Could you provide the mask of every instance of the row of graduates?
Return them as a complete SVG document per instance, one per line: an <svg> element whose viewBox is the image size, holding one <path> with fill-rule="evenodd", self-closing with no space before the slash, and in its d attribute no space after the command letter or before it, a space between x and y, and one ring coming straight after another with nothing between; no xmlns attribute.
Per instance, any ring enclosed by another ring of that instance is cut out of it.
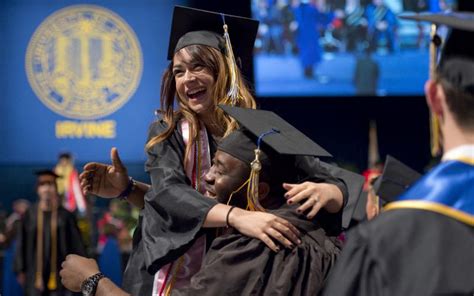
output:
<svg viewBox="0 0 474 296"><path fill-rule="evenodd" d="M248 295L316 295L321 291L341 250L337 236L350 219L355 197L359 195L362 183L350 173L322 162L317 158L329 156L326 151L271 112L253 110L255 104L236 65L236 57L250 56L258 24L251 20L181 7L175 7L168 56L171 61L163 77L161 119L151 125L147 147L148 159L145 168L150 175L151 185L138 182L129 177L116 149L111 150L112 165L88 163L80 177L83 190L104 197L121 197L142 209L138 227L134 236L134 247L124 275L123 291L100 273L94 260L70 254L61 265L61 283L72 291L81 291L86 295ZM415 208L409 204L387 213L350 235L339 264L332 273L326 293L332 295L431 294L435 293L472 292L473 254L468 249L473 243L472 226L473 222L472 177L473 163L472 116L467 116L468 128L461 129L471 136L452 142L450 135L459 131L453 125L451 108L446 107L447 97L439 82L431 81L428 88L435 114L443 118L444 146L446 151L461 145L460 150L447 156L447 164L454 164L454 172L461 175L459 182L446 181L446 195L438 196L433 188L430 175L414 185L416 194L406 193L405 199L411 201L433 195L431 202L418 200ZM454 53L440 69L442 76L468 97L461 97L462 104L472 104L472 71L472 57L468 55L459 62L456 47ZM440 179L454 175L444 163L440 167ZM412 274L405 275L416 258L420 263ZM240 41L230 44L227 28L233 29L233 40ZM448 17L448 25L456 25L455 17ZM433 252L426 252L434 243L438 246ZM404 247L412 241L414 245L405 252ZM393 244L394 233L401 239ZM434 274L424 271L427 264ZM445 238L446 232L451 235L448 242Z"/></svg>

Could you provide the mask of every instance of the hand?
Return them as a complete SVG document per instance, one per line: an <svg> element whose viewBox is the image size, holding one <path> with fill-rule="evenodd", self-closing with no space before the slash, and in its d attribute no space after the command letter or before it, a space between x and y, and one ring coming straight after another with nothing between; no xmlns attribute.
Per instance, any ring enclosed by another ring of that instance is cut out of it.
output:
<svg viewBox="0 0 474 296"><path fill-rule="evenodd" d="M243 234L247 236L259 239L267 245L271 249L277 253L280 249L271 238L275 239L287 248L293 248L295 244L300 244L300 233L297 228L292 225L291 223L284 219L269 213L261 212L247 211L236 207L229 215L229 224Z"/></svg>
<svg viewBox="0 0 474 296"><path fill-rule="evenodd" d="M68 289L74 292L78 292L81 291L81 285L86 279L95 274L99 272L99 268L95 260L76 255L68 255L61 265L62 268L59 274L60 274L62 284Z"/></svg>
<svg viewBox="0 0 474 296"><path fill-rule="evenodd" d="M336 185L332 184L324 183L305 182L300 184L292 184L284 183L283 186L287 191L285 195L288 204L302 203L302 205L296 209L298 213L303 213L309 209L309 213L305 216L309 219L313 219L320 209L324 208L331 213L336 213L341 209L343 202L343 198L342 193Z"/></svg>
<svg viewBox="0 0 474 296"><path fill-rule="evenodd" d="M104 198L115 198L127 188L129 180L127 170L121 161L117 150L115 147L111 149L111 155L112 165L108 165L94 162L88 163L84 166L84 170L79 176L81 187L85 195L91 193Z"/></svg>

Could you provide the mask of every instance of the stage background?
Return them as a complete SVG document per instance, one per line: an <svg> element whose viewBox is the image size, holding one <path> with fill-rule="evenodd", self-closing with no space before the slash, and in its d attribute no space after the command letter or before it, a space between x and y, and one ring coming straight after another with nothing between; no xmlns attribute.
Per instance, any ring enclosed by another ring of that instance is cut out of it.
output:
<svg viewBox="0 0 474 296"><path fill-rule="evenodd" d="M176 1L91 1L87 3L104 7L118 14L134 31L140 44L143 61L141 80L134 94L121 108L107 116L98 118L92 121L112 120L116 121L116 137L112 139L58 139L55 134L56 121L83 121L66 117L52 111L39 100L28 82L25 66L25 56L29 41L35 31L46 18L57 10L72 5L84 3L79 1L2 1L0 17L2 67L0 67L0 85L2 92L0 103L0 134L3 140L0 150L0 193L2 206L10 211L11 201L21 197L35 199L33 170L45 167L54 167L59 152L70 151L76 158L76 165L79 169L88 161L109 161L110 147L118 147L131 175L139 180L148 181L143 169L145 157L143 149L149 124L155 119L153 111L159 107L159 83L163 69L167 66L166 53L172 8ZM359 98L339 96L335 97L273 97L257 98L260 107L275 111L332 153L336 162L357 171L366 170L369 122L374 119L377 123L380 153L383 160L386 154L391 154L421 172L430 161L429 146L428 111L423 96L385 97L367 97ZM250 1L226 1L189 1L190 6L250 17ZM252 65L245 65L251 74Z"/></svg>

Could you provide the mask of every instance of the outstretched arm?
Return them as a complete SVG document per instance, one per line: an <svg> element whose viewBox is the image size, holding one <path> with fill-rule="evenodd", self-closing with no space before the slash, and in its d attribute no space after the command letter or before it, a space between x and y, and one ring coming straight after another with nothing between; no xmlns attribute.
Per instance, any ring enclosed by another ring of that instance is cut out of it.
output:
<svg viewBox="0 0 474 296"><path fill-rule="evenodd" d="M68 289L74 292L81 292L81 284L89 277L99 272L98 266L95 260L76 255L68 255L62 264L62 268L60 274L62 284ZM130 295L118 287L108 278L102 278L98 283L97 289L95 295L98 296L123 296Z"/></svg>
<svg viewBox="0 0 474 296"><path fill-rule="evenodd" d="M94 162L88 163L84 166L84 170L79 177L82 190L86 194L93 194L105 198L114 198L120 195L126 189L129 184L129 178L127 169L123 164L119 156L117 148L113 147L111 150L111 157L112 165ZM127 201L133 205L141 209L144 205L144 196L150 187L150 185L136 181L136 185L127 197Z"/></svg>

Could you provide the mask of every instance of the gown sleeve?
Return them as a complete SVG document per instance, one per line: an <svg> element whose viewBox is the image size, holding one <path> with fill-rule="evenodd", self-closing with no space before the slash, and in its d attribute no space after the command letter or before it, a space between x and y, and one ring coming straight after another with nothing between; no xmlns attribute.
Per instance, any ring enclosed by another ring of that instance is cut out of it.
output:
<svg viewBox="0 0 474 296"><path fill-rule="evenodd" d="M22 220L20 226L18 227L18 231L16 235L16 246L14 259L13 268L14 272L17 273L26 272L26 265L27 257L26 259L27 251L26 249L27 245L26 241L27 235L27 231L26 227L30 220L30 215L31 209L29 209Z"/></svg>
<svg viewBox="0 0 474 296"><path fill-rule="evenodd" d="M208 212L218 202L213 199L204 196L192 188L190 181L186 176L183 163L185 146L180 133L177 128L169 138L155 145L151 150L147 151L147 160L145 169L149 173L152 186L145 196L145 205L143 210L142 231L143 253L147 271L153 274L164 265L176 259L187 251L200 231ZM149 139L163 132L166 125L161 121L153 123L149 132Z"/></svg>
<svg viewBox="0 0 474 296"><path fill-rule="evenodd" d="M347 242L344 246L343 251L330 275L329 281L324 290L324 295L385 295L383 288L384 277L384 273L378 260L376 254L374 257L374 248L371 248L369 239L370 235L366 225L361 225L361 227L357 227L353 230L349 232L349 238Z"/></svg>

